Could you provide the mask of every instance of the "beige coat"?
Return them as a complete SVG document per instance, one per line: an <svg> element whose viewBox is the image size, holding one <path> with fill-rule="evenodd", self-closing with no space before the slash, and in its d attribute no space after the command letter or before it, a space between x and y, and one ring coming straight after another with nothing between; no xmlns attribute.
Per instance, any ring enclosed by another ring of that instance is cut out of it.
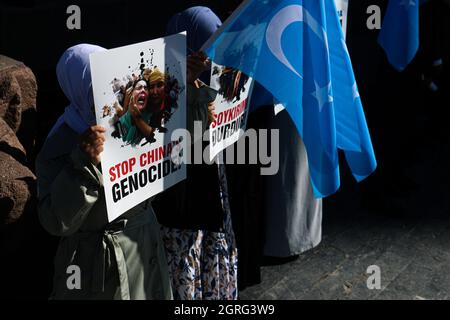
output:
<svg viewBox="0 0 450 320"><path fill-rule="evenodd" d="M52 298L57 299L172 299L166 259L160 236L160 230L149 200L133 208L111 223L107 222L106 206L101 172L89 160L76 144L77 134L65 124L46 141L36 161L36 168L38 180L38 210L41 223L48 232L62 237L55 259L55 272ZM79 270L81 288L73 288L76 283L77 266Z"/></svg>

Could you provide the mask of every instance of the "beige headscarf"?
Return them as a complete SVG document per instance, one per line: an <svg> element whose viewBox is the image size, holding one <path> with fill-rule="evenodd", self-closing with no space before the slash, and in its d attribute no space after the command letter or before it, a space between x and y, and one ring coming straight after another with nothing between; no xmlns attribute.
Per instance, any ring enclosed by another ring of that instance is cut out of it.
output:
<svg viewBox="0 0 450 320"><path fill-rule="evenodd" d="M157 68L152 69L154 70L146 69L144 72L144 77L149 83L150 84L160 82L162 81L163 83L165 80L165 75Z"/></svg>

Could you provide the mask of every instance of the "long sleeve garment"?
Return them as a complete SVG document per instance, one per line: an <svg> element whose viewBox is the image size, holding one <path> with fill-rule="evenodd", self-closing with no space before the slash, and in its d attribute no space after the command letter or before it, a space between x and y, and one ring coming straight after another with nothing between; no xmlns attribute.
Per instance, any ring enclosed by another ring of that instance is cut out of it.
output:
<svg viewBox="0 0 450 320"><path fill-rule="evenodd" d="M36 168L38 180L38 212L41 223L48 232L62 238L55 259L55 272L52 299L171 299L172 296L165 255L160 235L160 229L149 200L131 209L115 220L108 224L105 198L101 172L77 146L77 134L66 125L62 125L55 134L48 138L36 160Z"/></svg>

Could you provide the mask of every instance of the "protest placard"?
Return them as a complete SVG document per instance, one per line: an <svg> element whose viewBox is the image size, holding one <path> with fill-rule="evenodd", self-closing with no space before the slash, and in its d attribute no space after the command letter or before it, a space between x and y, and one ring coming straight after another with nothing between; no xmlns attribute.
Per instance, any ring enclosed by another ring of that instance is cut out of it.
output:
<svg viewBox="0 0 450 320"><path fill-rule="evenodd" d="M347 22L348 10L349 0L335 0L336 7L343 32L344 36L344 39L346 36L347 26Z"/></svg>
<svg viewBox="0 0 450 320"><path fill-rule="evenodd" d="M93 54L90 57L93 90L97 123L106 128L104 150L101 156L101 166L109 221L113 220L131 208L186 178L186 169L183 159L183 145L185 138L185 130L176 130L186 128L186 89L186 33L174 35Z"/></svg>
<svg viewBox="0 0 450 320"><path fill-rule="evenodd" d="M214 159L214 157L224 149L236 142L241 137L245 130L247 120L249 103L253 86L253 79L236 69L223 66L212 63L211 80L211 87L215 89L218 93L214 102L214 107L215 111L214 120L211 124L209 129L210 149L210 160Z"/></svg>

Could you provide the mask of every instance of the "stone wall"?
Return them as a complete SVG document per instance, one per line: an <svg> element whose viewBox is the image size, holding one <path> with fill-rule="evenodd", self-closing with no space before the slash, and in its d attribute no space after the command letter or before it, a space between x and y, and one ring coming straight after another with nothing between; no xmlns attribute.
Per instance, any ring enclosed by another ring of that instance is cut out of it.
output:
<svg viewBox="0 0 450 320"><path fill-rule="evenodd" d="M22 63L4 56L0 55L0 225L1 242L0 259L2 263L2 293L11 298L47 298L50 290L52 273L52 263L56 240L44 231L39 222L36 207L36 177L33 172L34 162L37 117L36 110L36 104L37 86L35 77L32 71Z"/></svg>

